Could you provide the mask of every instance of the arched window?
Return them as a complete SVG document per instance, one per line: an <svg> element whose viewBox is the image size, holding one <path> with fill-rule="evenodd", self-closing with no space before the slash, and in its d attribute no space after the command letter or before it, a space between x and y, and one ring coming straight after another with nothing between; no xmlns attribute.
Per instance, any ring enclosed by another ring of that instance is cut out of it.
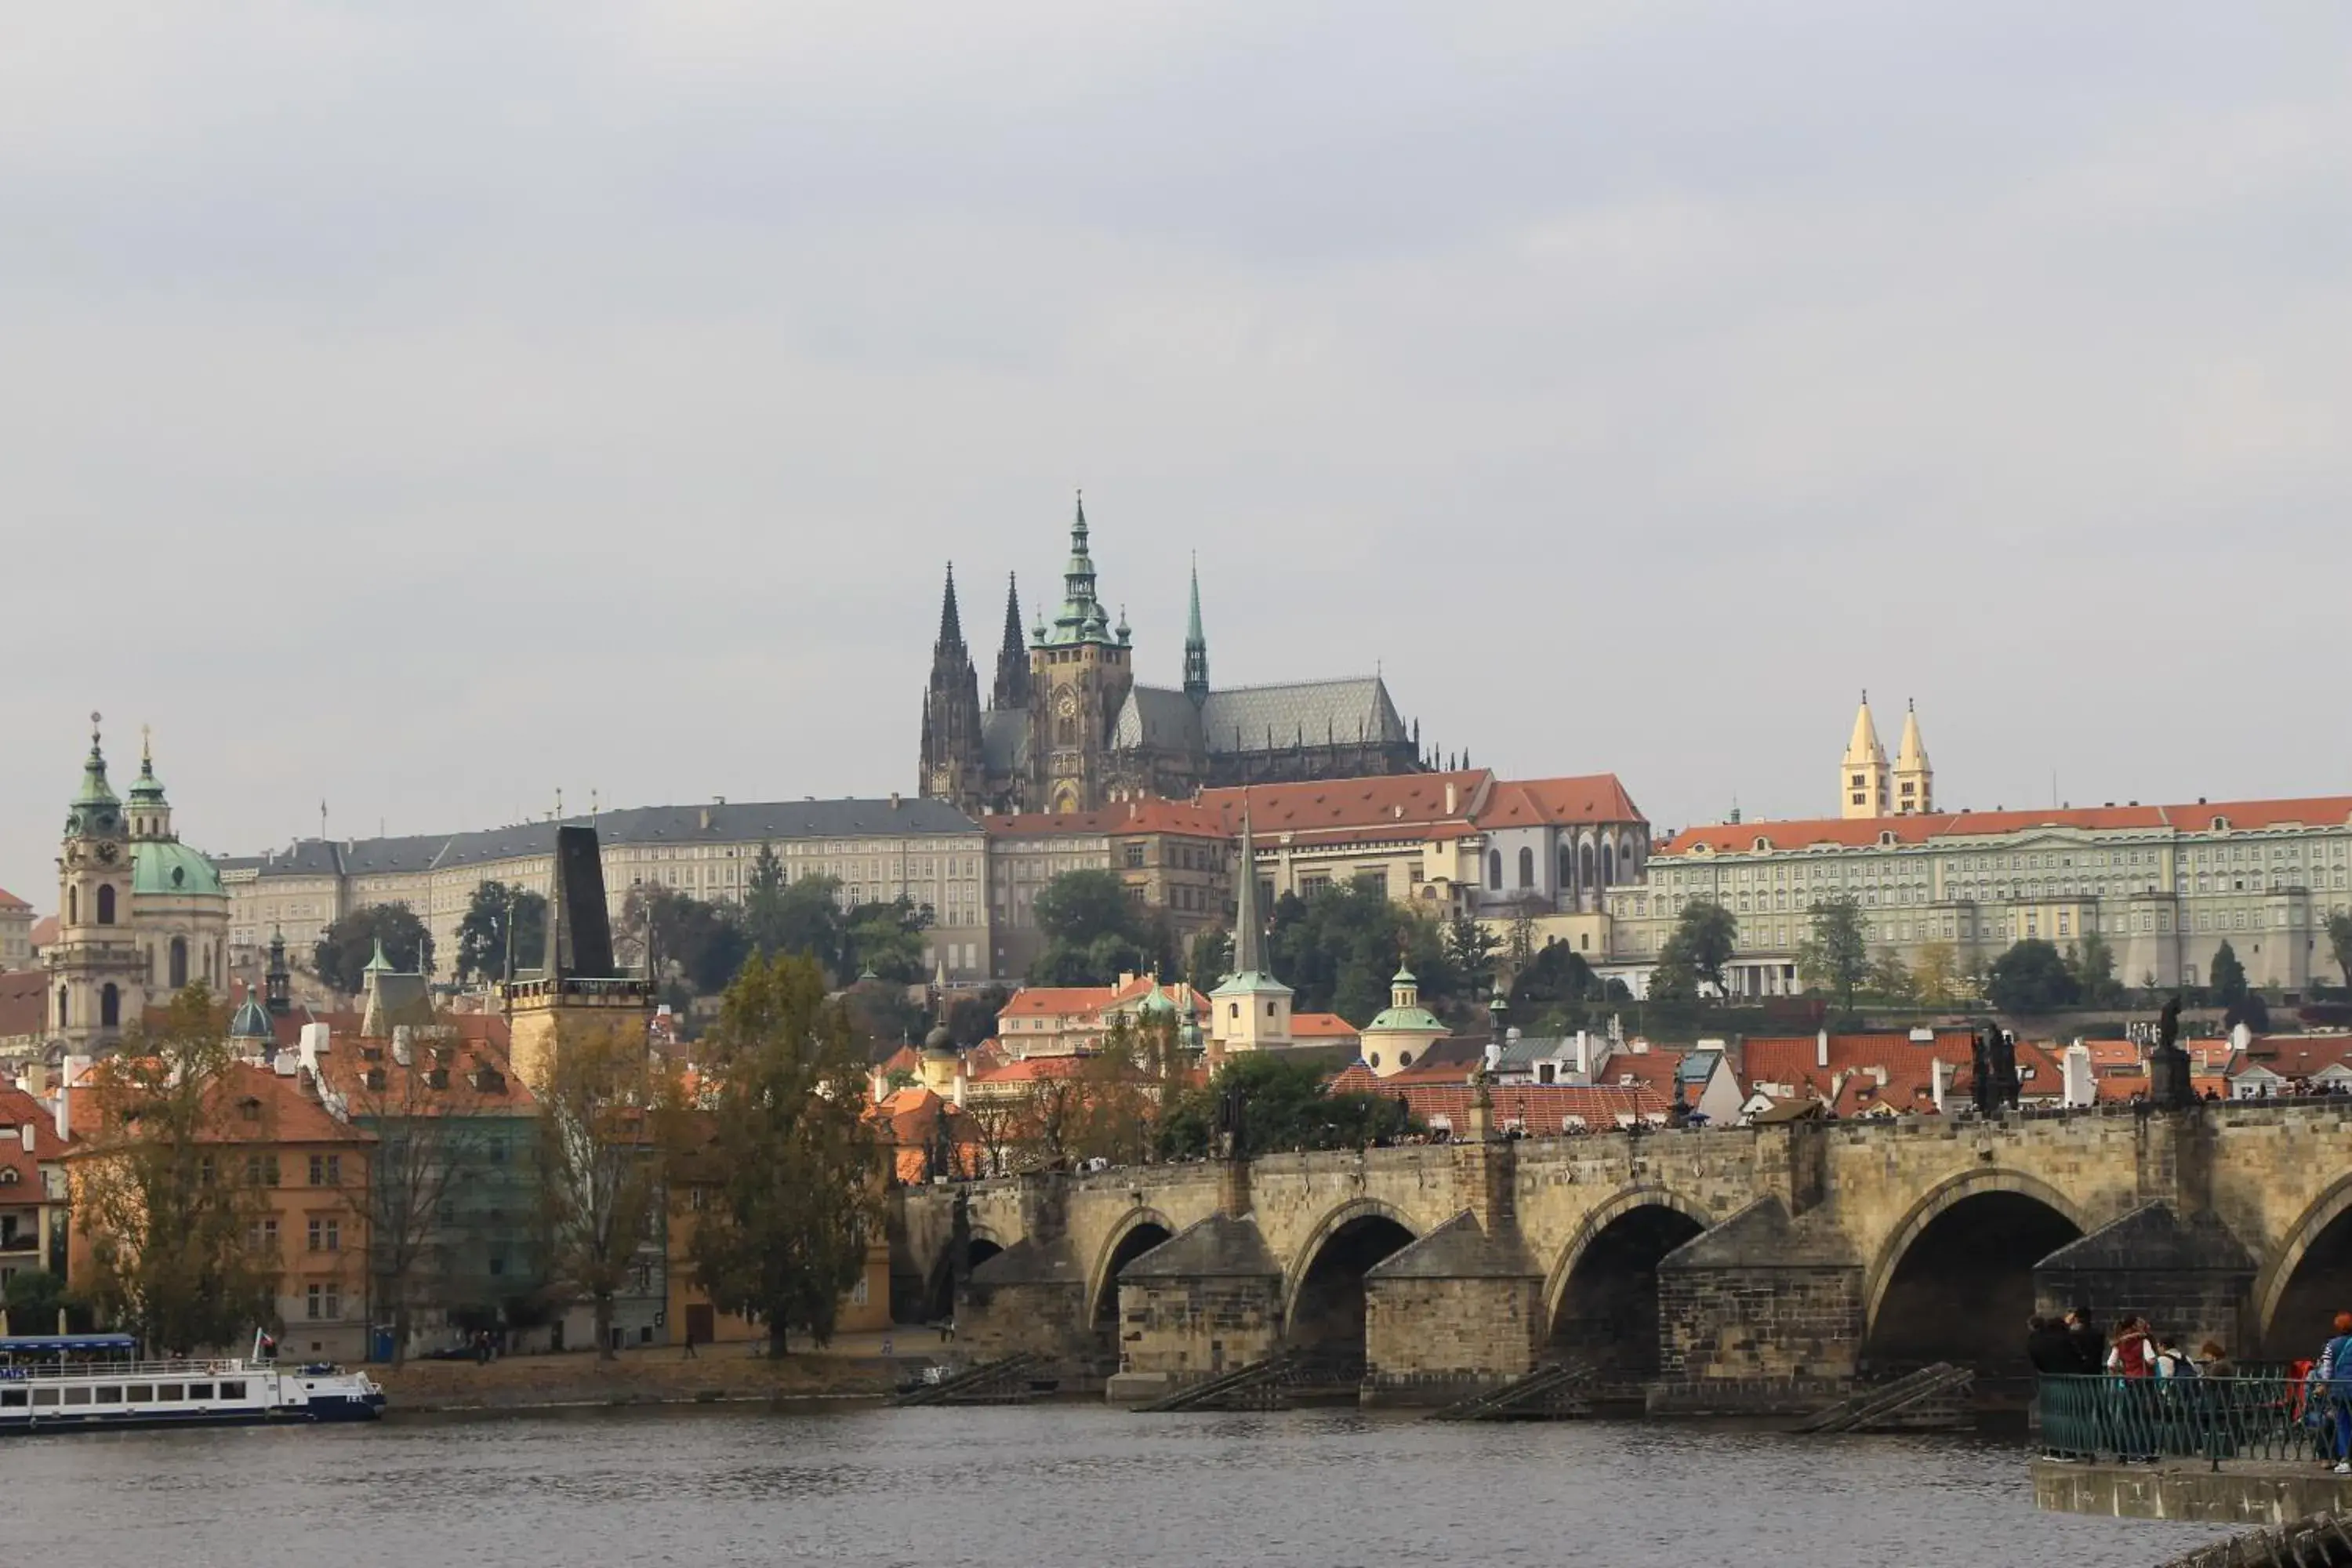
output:
<svg viewBox="0 0 2352 1568"><path fill-rule="evenodd" d="M1572 847L1565 843L1559 846L1557 857L1558 865L1557 873L1559 890L1567 891L1571 889L1575 881Z"/></svg>
<svg viewBox="0 0 2352 1568"><path fill-rule="evenodd" d="M115 889L110 884L101 884L97 890L97 921L100 924L115 924L116 910Z"/></svg>
<svg viewBox="0 0 2352 1568"><path fill-rule="evenodd" d="M1590 888L1596 883L1596 864L1594 846L1589 841L1580 847L1580 885Z"/></svg>
<svg viewBox="0 0 2352 1568"><path fill-rule="evenodd" d="M79 924L79 888L69 887L68 890L68 900L67 925Z"/></svg>
<svg viewBox="0 0 2352 1568"><path fill-rule="evenodd" d="M171 939L169 950L168 984L174 989L184 988L189 983L188 948L185 937L175 936Z"/></svg>
<svg viewBox="0 0 2352 1568"><path fill-rule="evenodd" d="M1613 844L1604 841L1601 849L1601 883L1604 888L1616 881L1615 869L1615 855Z"/></svg>
<svg viewBox="0 0 2352 1568"><path fill-rule="evenodd" d="M1488 859L1488 884L1491 889L1500 890L1504 885L1503 880L1502 861L1499 850L1489 851Z"/></svg>
<svg viewBox="0 0 2352 1568"><path fill-rule="evenodd" d="M68 990L61 985L57 994L56 1026L61 1030L69 1026Z"/></svg>
<svg viewBox="0 0 2352 1568"><path fill-rule="evenodd" d="M117 1027L120 1023L120 993L116 984L109 983L102 988L100 995L100 1027Z"/></svg>
<svg viewBox="0 0 2352 1568"><path fill-rule="evenodd" d="M1523 847L1518 850L1518 886L1524 889L1534 886L1534 858L1532 848Z"/></svg>

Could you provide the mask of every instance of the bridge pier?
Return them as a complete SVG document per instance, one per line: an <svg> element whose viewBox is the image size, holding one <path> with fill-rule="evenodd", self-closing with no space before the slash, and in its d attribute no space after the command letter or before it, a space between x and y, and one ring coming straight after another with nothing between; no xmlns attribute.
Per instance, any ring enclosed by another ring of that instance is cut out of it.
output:
<svg viewBox="0 0 2352 1568"><path fill-rule="evenodd" d="M1284 1273L1252 1218L1219 1212L1202 1219L1129 1264L1117 1279L1118 1371L1108 1382L1108 1396L1121 1403L1144 1401L1271 1356L1282 1342Z"/></svg>
<svg viewBox="0 0 2352 1568"><path fill-rule="evenodd" d="M2168 1202L2157 1201L2139 1207L2043 1258L2032 1270L2037 1311L2055 1315L2081 1306L2105 1329L2127 1315L2145 1316L2159 1334L2175 1334L2191 1352L2209 1338L2245 1357L2259 1336L2251 1321L2252 1289L2256 1271L2253 1259L2221 1219L2209 1211L2183 1220Z"/></svg>
<svg viewBox="0 0 2352 1568"><path fill-rule="evenodd" d="M1661 1364L1647 1402L1652 1413L1793 1413L1812 1409L1853 1381L1864 1330L1864 1268L1850 1244L1820 1210L1793 1218L1779 1194L1763 1196L1666 1256L1658 1268Z"/></svg>
<svg viewBox="0 0 2352 1568"><path fill-rule="evenodd" d="M1373 1267L1366 1275L1366 1373L1361 1391L1364 1405L1445 1405L1499 1387L1533 1371L1546 1327L1542 1308L1543 1279L1515 1225L1487 1229L1474 1211L1466 1210Z"/></svg>
<svg viewBox="0 0 2352 1568"><path fill-rule="evenodd" d="M993 1360L1023 1352L1046 1357L1066 1384L1084 1384L1105 1375L1110 1352L1087 1312L1087 1271L1067 1232L1067 1184L1056 1173L1036 1172L1017 1177L1021 1237L976 1267L958 1285L955 1317L958 1337L979 1360Z"/></svg>

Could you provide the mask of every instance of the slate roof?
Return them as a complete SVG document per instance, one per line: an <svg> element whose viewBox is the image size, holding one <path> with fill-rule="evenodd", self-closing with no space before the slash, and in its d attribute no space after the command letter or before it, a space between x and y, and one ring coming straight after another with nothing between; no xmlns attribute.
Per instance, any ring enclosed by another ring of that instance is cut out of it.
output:
<svg viewBox="0 0 2352 1568"><path fill-rule="evenodd" d="M1409 742L1411 737L1380 676L1212 690L1202 707L1201 720L1207 748L1213 754L1281 749L1303 740L1307 743Z"/></svg>
<svg viewBox="0 0 2352 1568"><path fill-rule="evenodd" d="M1368 1278L1378 1279L1460 1279L1541 1278L1541 1273L1515 1228L1489 1237L1470 1211L1465 1210L1367 1270Z"/></svg>
<svg viewBox="0 0 2352 1568"><path fill-rule="evenodd" d="M629 808L484 830L449 835L398 836L349 841L305 839L266 857L228 858L216 862L222 869L254 869L261 876L361 876L387 872L453 868L519 858L552 856L559 826L595 826L602 847L661 843L719 843L890 836L977 835L980 826L948 802L903 796L894 805L890 799L852 799Z"/></svg>
<svg viewBox="0 0 2352 1568"><path fill-rule="evenodd" d="M1270 1252L1255 1220L1247 1215L1236 1218L1218 1211L1182 1230L1176 1237L1131 1261L1118 1273L1121 1281L1164 1278L1282 1278L1283 1269Z"/></svg>
<svg viewBox="0 0 2352 1568"><path fill-rule="evenodd" d="M1192 754L1202 750L1202 711L1182 690L1139 686L1131 688L1115 720L1109 745L1121 750L1141 747Z"/></svg>

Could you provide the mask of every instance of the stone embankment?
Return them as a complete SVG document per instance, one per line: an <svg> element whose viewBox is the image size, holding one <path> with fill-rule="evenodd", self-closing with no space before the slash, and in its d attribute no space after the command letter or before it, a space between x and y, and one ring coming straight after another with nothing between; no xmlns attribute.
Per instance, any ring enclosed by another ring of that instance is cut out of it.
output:
<svg viewBox="0 0 2352 1568"><path fill-rule="evenodd" d="M601 1362L591 1352L514 1356L479 1364L472 1362L412 1361L396 1369L380 1366L366 1369L385 1387L394 1415L430 1413L587 1406L652 1405L755 1402L770 1403L879 1401L893 1390L900 1363L876 1356L811 1352L773 1360L749 1354L749 1347L714 1346L688 1360L677 1348L624 1352L613 1362Z"/></svg>

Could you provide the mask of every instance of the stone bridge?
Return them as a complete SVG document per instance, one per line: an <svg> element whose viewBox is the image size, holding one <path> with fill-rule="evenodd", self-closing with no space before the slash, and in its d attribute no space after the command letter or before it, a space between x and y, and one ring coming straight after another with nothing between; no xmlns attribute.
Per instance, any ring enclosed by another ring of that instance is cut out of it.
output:
<svg viewBox="0 0 2352 1568"><path fill-rule="evenodd" d="M2312 1354L2352 1285L2352 1100L2209 1104L2172 1115L2106 1111L1836 1122L1524 1141L1496 1140L1022 1177L900 1190L893 1219L894 1287L902 1314L951 1315L973 1354L1045 1351L1075 1379L1110 1378L1120 1397L1196 1381L1292 1345L1360 1351L1367 1400L1440 1401L1521 1374L1548 1354L1582 1354L1650 1387L1653 1407L1753 1408L1937 1358L1972 1362L1989 1374L2020 1371L2028 1313L2083 1303L2103 1321L2137 1311L2192 1344L2214 1337L2241 1357Z"/></svg>

